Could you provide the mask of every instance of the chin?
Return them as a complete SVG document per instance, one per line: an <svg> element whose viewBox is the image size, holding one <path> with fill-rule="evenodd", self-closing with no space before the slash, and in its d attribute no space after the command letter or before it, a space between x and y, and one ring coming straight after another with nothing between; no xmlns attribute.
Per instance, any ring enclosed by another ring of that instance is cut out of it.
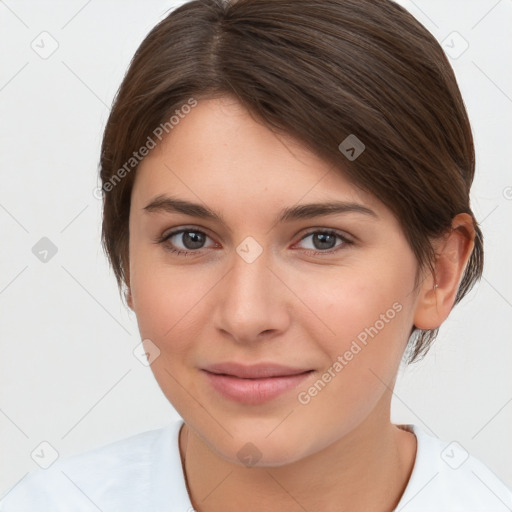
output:
<svg viewBox="0 0 512 512"><path fill-rule="evenodd" d="M264 433L253 430L248 430L238 435L234 435L233 438L224 438L221 443L216 444L216 440L209 443L211 448L221 457L231 463L236 464L242 467L277 467L287 465L295 462L307 456L309 451L303 439L295 439L291 436L289 431L283 430L280 435L276 432L268 436L268 428Z"/></svg>

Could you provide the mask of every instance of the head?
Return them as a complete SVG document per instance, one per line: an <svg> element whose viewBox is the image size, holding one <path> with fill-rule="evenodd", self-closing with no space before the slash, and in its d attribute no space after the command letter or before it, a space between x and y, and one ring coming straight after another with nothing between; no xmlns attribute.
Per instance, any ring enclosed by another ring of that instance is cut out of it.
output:
<svg viewBox="0 0 512 512"><path fill-rule="evenodd" d="M469 194L474 172L474 149L469 121L452 69L436 39L404 9L389 0L238 0L195 0L176 9L150 32L136 53L116 97L105 131L101 157L104 208L102 241L117 280L137 318L142 339L149 339L161 352L151 366L160 387L186 422L220 453L233 460L247 436L273 458L266 463L277 464L318 451L373 415L384 417L400 360L405 352L410 363L424 356L444 320L482 273L482 236L470 207ZM238 404L221 396L208 385L202 368L227 360L241 363L272 362L313 371L300 388L259 405ZM287 410L297 410L272 436L267 436ZM323 434L305 443L311 429L321 430ZM324 204L323 211L306 205Z"/></svg>

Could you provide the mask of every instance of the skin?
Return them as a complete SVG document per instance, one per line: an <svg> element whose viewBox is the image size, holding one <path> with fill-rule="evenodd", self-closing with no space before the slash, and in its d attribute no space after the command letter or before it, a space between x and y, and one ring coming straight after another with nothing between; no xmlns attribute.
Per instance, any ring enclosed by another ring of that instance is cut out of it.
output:
<svg viewBox="0 0 512 512"><path fill-rule="evenodd" d="M198 511L288 511L393 510L407 485L416 457L416 436L390 423L390 402L399 364L413 325L426 329L438 327L448 315L474 242L471 218L463 213L455 218L449 235L435 242L438 253L435 276L423 272L419 286L414 287L419 266L396 218L376 197L362 192L337 171L291 138L275 134L251 116L234 98L225 97L201 101L139 165L131 197L128 303L136 314L142 339L150 339L161 352L150 366L162 391L186 423L180 433L180 450L194 508ZM226 361L243 363L270 362L316 370L297 388L261 405L240 404L220 395L209 384L200 367ZM402 308L306 406L298 401L298 392L308 390L365 329L371 326L397 302ZM276 223L274 219L283 207L332 200L356 203L371 209L376 216L353 212ZM160 193L201 204L219 213L226 223L173 212L147 212L143 208ZM207 234L202 248L195 249L179 234L160 244L155 240L181 227ZM235 250L248 235L255 239L263 252L250 264ZM330 246L315 246L312 232L332 229L353 243L335 237ZM249 468L236 455L249 442L256 446L261 458ZM188 256L173 254L165 247L191 251Z"/></svg>

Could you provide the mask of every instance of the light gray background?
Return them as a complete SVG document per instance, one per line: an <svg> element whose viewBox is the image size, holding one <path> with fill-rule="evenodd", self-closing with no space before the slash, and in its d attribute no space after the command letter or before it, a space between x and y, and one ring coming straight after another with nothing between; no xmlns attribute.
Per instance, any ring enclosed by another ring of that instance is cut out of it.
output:
<svg viewBox="0 0 512 512"><path fill-rule="evenodd" d="M97 168L101 136L112 99L134 52L148 31L174 6L183 2L90 0L42 1L0 0L0 142L1 146L0 229L0 327L1 331L0 384L0 496L54 453L45 441L62 457L172 422L179 417L160 390L148 369L131 352L140 341L134 314L123 307L100 245L101 202L92 195L98 185ZM486 268L483 280L452 313L426 360L404 370L398 380L392 412L394 422L415 424L446 441L455 440L487 464L512 487L511 451L512 447L511 325L512 301L511 270L512 178L511 174L512 46L509 29L512 19L512 0L418 0L402 2L456 58L451 58L472 123L477 152L477 173L472 198L474 210L485 234ZM59 251L45 263L36 258L31 249L43 237L48 237ZM55 52L43 59L30 45L42 53L51 51L54 39L59 45ZM460 55L466 40L469 48Z"/></svg>

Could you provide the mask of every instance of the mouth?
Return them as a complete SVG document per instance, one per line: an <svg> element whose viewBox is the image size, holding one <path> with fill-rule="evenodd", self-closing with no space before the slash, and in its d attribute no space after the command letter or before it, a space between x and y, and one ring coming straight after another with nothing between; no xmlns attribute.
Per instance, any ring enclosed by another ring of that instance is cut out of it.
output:
<svg viewBox="0 0 512 512"><path fill-rule="evenodd" d="M231 363L216 364L202 369L210 385L222 396L240 403L255 405L264 403L276 398L282 394L293 389L316 371L312 369L294 368L272 364L263 364L248 366Z"/></svg>
<svg viewBox="0 0 512 512"><path fill-rule="evenodd" d="M291 367L272 363L263 363L252 365L244 365L232 362L226 362L204 367L203 370L216 374L247 379L257 379L279 377L285 377L302 374L309 371L313 371L312 369Z"/></svg>

